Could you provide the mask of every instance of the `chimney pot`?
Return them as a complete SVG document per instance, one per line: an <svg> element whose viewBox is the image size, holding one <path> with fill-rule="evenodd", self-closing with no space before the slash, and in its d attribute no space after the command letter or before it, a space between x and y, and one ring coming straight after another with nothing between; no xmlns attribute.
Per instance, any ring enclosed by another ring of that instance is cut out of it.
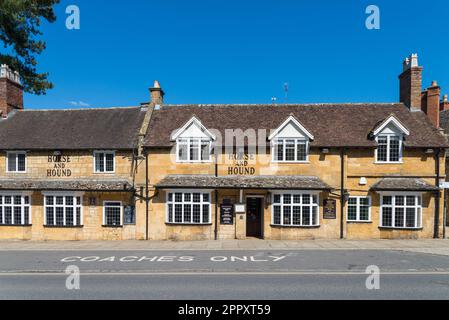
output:
<svg viewBox="0 0 449 320"><path fill-rule="evenodd" d="M435 79L433 82L432 80L431 87L437 87L438 85L437 81Z"/></svg>
<svg viewBox="0 0 449 320"><path fill-rule="evenodd" d="M447 103L448 101L448 96L446 93L443 97L443 102Z"/></svg>

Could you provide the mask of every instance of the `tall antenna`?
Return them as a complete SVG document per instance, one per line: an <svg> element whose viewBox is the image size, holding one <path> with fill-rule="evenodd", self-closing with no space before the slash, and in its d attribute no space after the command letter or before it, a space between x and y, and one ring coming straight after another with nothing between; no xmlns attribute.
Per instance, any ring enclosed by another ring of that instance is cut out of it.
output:
<svg viewBox="0 0 449 320"><path fill-rule="evenodd" d="M285 99L287 102L288 98L289 84L290 83L285 82L284 85Z"/></svg>

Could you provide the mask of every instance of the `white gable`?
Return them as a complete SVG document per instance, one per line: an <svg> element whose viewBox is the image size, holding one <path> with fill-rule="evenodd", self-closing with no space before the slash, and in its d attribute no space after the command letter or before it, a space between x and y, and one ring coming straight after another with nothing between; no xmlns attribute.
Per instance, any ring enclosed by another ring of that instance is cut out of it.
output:
<svg viewBox="0 0 449 320"><path fill-rule="evenodd" d="M206 138L210 139L215 140L215 136L208 131L206 127L204 127L201 123L196 117L192 117L184 126L173 133L171 139L175 140L179 138Z"/></svg>
<svg viewBox="0 0 449 320"><path fill-rule="evenodd" d="M298 121L292 116L291 116L283 123L270 135L269 140L271 140L274 138L301 138L313 140L314 138L312 134Z"/></svg>
<svg viewBox="0 0 449 320"><path fill-rule="evenodd" d="M374 136L376 136L379 134L400 134L409 135L409 130L405 127L392 115L388 118L373 132Z"/></svg>

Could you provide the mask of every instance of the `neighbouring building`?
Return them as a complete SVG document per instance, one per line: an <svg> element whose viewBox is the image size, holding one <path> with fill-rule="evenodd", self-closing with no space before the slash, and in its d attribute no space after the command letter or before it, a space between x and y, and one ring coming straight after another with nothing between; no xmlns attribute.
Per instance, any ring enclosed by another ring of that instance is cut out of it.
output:
<svg viewBox="0 0 449 320"><path fill-rule="evenodd" d="M157 81L150 91L151 101L138 107L70 110L23 110L18 76L5 68L0 81L0 110L3 118L0 122L0 211L0 238L33 239L165 239L182 240L262 238L267 239L334 239L423 238L442 237L445 227L443 194L439 184L446 179L445 152L449 145L440 128L440 90L435 81L427 90L422 90L422 70L415 54L404 61L400 82L400 101L396 103L334 104L204 105L164 105L164 92Z"/></svg>

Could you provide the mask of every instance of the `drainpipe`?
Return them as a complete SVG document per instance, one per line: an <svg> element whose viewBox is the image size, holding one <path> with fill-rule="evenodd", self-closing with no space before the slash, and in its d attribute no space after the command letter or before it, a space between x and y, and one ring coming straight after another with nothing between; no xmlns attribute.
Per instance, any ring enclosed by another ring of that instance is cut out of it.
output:
<svg viewBox="0 0 449 320"><path fill-rule="evenodd" d="M344 214L345 194L345 190L344 181L345 177L344 162L345 150L343 147L340 152L341 172L340 193L340 239L344 239Z"/></svg>
<svg viewBox="0 0 449 320"><path fill-rule="evenodd" d="M149 195L149 187L148 178L149 180L148 173L148 151L146 151L145 154L145 174L146 180L145 178L146 184L145 202L146 210L146 240L149 240L149 200L150 202Z"/></svg>
<svg viewBox="0 0 449 320"><path fill-rule="evenodd" d="M215 218L214 235L214 239L217 240L218 240L218 191L216 188L214 193L215 195ZM218 162L217 155L215 152L215 177L218 177Z"/></svg>
<svg viewBox="0 0 449 320"><path fill-rule="evenodd" d="M434 232L434 238L437 239L439 238L439 227L440 195L439 183L440 179L440 149L437 149L436 153L435 154L435 169L436 171L435 184L438 189L439 190L435 192L435 213Z"/></svg>

